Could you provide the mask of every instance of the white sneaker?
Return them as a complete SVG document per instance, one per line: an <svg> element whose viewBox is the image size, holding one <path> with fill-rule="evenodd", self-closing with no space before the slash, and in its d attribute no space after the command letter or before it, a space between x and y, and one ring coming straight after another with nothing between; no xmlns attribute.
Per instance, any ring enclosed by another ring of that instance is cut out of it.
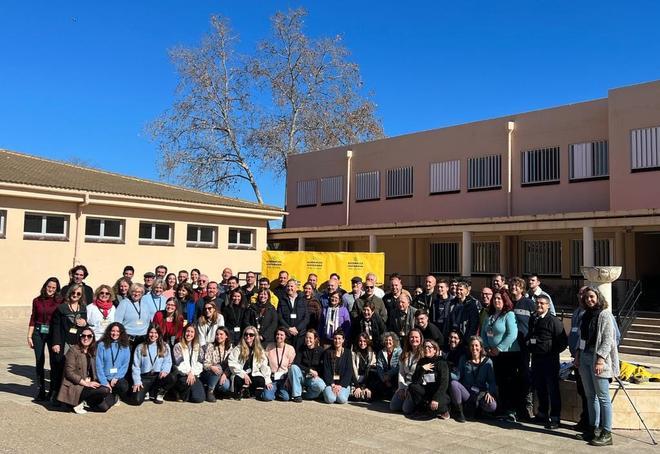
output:
<svg viewBox="0 0 660 454"><path fill-rule="evenodd" d="M86 414L87 412L84 407L87 405L86 402L82 401L79 405L73 407L73 411L77 414Z"/></svg>
<svg viewBox="0 0 660 454"><path fill-rule="evenodd" d="M115 395L115 402L114 406L116 407L121 405L121 401L118 395Z"/></svg>
<svg viewBox="0 0 660 454"><path fill-rule="evenodd" d="M146 393L145 394L145 400L149 400L150 398L150 393L148 392Z"/></svg>
<svg viewBox="0 0 660 454"><path fill-rule="evenodd" d="M155 403L160 404L162 404L164 401L164 395L162 394L157 394L156 398L155 399Z"/></svg>

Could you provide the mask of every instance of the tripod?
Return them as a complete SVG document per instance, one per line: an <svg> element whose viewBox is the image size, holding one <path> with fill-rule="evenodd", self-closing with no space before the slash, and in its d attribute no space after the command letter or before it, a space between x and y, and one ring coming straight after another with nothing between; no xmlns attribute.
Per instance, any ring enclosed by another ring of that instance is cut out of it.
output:
<svg viewBox="0 0 660 454"><path fill-rule="evenodd" d="M617 377L614 377L619 385L619 389L615 391L614 395L612 398L612 403L618 392L621 388L622 389L643 425L645 429L649 435L654 445L657 445L657 443L651 432L648 428L646 424L638 410L633 402L626 389L623 382Z"/></svg>

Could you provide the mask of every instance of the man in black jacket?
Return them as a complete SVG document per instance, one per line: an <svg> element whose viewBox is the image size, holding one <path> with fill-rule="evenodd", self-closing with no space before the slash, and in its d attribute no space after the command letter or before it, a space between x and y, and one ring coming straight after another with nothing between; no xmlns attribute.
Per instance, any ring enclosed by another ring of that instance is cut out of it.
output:
<svg viewBox="0 0 660 454"><path fill-rule="evenodd" d="M422 333L424 340L431 339L437 342L441 349L443 348L444 344L444 337L440 329L431 323L430 324L428 312L426 309L418 309L415 313L415 317L416 327L420 329Z"/></svg>
<svg viewBox="0 0 660 454"><path fill-rule="evenodd" d="M561 400L559 387L560 354L567 346L567 336L561 321L549 312L550 300L544 296L538 296L536 301L537 307L536 312L531 319L527 339L527 344L532 357L532 375L539 400L538 412L535 419L549 429L555 429L559 427L561 408Z"/></svg>
<svg viewBox="0 0 660 454"><path fill-rule="evenodd" d="M304 338L309 320L309 314L307 310L307 304L303 295L297 294L297 283L294 279L290 279L286 284L286 295L279 299L279 303L277 308L279 324L287 330L289 336L288 341L293 345L296 350L303 344Z"/></svg>

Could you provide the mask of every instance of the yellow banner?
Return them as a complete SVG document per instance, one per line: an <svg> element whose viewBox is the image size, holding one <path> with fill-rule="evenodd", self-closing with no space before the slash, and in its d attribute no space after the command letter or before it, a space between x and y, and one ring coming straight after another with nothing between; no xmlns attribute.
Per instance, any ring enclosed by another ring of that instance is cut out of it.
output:
<svg viewBox="0 0 660 454"><path fill-rule="evenodd" d="M306 282L309 273L317 274L319 286L326 282L330 274L334 272L340 276L343 289L350 289L350 280L357 275L364 280L367 273L372 272L377 275L377 285L382 285L384 278L384 267L385 257L384 253L346 252L315 252L283 251L262 251L262 262L261 275L267 277L272 281L277 280L279 272L283 270L287 271L290 277L302 283Z"/></svg>

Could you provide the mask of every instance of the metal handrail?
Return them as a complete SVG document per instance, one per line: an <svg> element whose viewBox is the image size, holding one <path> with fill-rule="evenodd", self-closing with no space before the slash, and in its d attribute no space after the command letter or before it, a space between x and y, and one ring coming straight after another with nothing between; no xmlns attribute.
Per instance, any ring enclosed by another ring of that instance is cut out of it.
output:
<svg viewBox="0 0 660 454"><path fill-rule="evenodd" d="M621 337L623 338L632 324L637 314L637 305L642 293L642 286L641 281L637 281L627 294L622 305L618 309L616 313L616 319L621 333Z"/></svg>

